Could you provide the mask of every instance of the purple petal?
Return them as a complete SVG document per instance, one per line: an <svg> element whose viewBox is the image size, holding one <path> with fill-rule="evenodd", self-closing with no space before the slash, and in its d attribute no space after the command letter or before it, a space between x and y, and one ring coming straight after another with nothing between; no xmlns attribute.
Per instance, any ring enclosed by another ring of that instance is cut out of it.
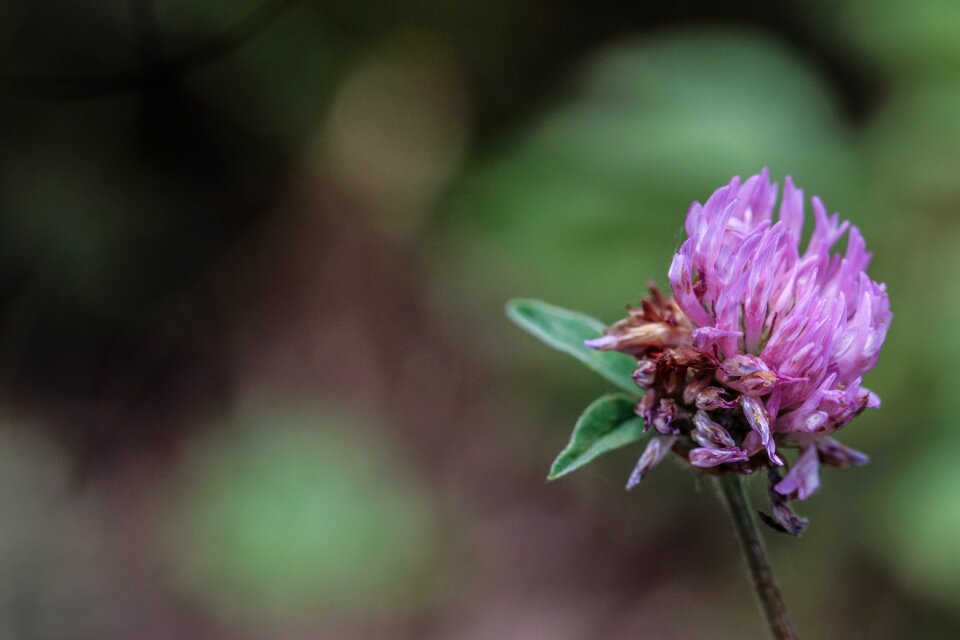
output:
<svg viewBox="0 0 960 640"><path fill-rule="evenodd" d="M742 409L745 417L752 430L758 433L762 444L765 445L770 441L770 434L769 415L762 401L756 398L744 396L741 400Z"/></svg>
<svg viewBox="0 0 960 640"><path fill-rule="evenodd" d="M784 462L778 455L776 452L776 446L774 438L771 438L765 446L765 450L767 454L768 458L774 465L778 466L784 466Z"/></svg>
<svg viewBox="0 0 960 640"><path fill-rule="evenodd" d="M747 452L750 457L764 449L764 445L760 441L760 437L758 433L754 431L750 431L743 439L740 447Z"/></svg>
<svg viewBox="0 0 960 640"><path fill-rule="evenodd" d="M781 482L774 487L775 491L784 496L795 496L799 500L803 500L817 492L820 488L819 469L819 463L816 446L808 446L797 460Z"/></svg>
<svg viewBox="0 0 960 640"><path fill-rule="evenodd" d="M617 339L613 336L609 335L605 335L597 338L584 341L584 345L588 348L599 350L611 349L615 347L617 343Z"/></svg>
<svg viewBox="0 0 960 640"><path fill-rule="evenodd" d="M754 397L742 396L741 403L745 417L752 430L758 435L770 461L777 466L782 466L783 462L776 453L776 445L770 431L770 416L762 401Z"/></svg>
<svg viewBox="0 0 960 640"><path fill-rule="evenodd" d="M714 342L722 338L737 337L743 336L741 331L725 330L718 329L714 327L701 327L692 332L695 347L705 351L709 351L708 347Z"/></svg>
<svg viewBox="0 0 960 640"><path fill-rule="evenodd" d="M785 180L777 221L773 216L778 190L766 170L745 179L733 178L702 204L694 203L688 211L685 227L688 236L676 253L669 272L674 301L690 323L680 328L698 352L725 362L716 372L715 385L702 388L703 378L683 391L684 404L710 411L729 410L742 403L747 420L773 464L779 464L773 432L802 435L801 443L837 431L865 409L879 407L879 398L859 386L861 378L876 364L892 318L886 287L866 275L871 256L860 230L827 210L820 198L812 198L813 230L805 247L800 246L804 222L804 194L789 177ZM641 383L659 384L644 370L638 373ZM704 432L695 437L696 441L716 445ZM679 398L679 382L671 387L668 396ZM599 340L589 343L603 349L610 341ZM647 406L651 417L656 405ZM841 254L837 244L847 245Z"/></svg>
<svg viewBox="0 0 960 640"><path fill-rule="evenodd" d="M804 211L803 191L795 187L791 177L787 176L784 182L783 196L779 213L780 220L783 221L790 233L796 244L801 239Z"/></svg>

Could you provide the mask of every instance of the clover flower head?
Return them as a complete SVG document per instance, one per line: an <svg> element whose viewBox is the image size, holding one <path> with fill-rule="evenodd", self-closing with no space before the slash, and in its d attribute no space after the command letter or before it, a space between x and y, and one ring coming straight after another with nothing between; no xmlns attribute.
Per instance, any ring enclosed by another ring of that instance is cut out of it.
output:
<svg viewBox="0 0 960 640"><path fill-rule="evenodd" d="M674 257L668 273L673 297L665 297L651 284L651 296L587 346L629 353L638 359L634 380L645 392L637 411L656 432L627 485L634 486L670 449L686 458L693 467L750 474L763 466L772 471L773 517L777 526L795 532L804 526L785 503L790 499L804 499L819 489L819 464L862 465L867 456L847 448L830 437L865 409L879 407L879 398L862 385L862 376L875 366L892 316L885 286L871 280L866 271L871 255L858 228L828 212L817 197L811 198L814 226L809 240L803 247L804 195L787 176L775 219L779 189L766 170L743 181L736 177L701 204L695 201L686 216L686 238ZM781 479L778 468L784 466L781 448L798 448L801 454ZM835 247L846 235L846 250L841 254Z"/></svg>

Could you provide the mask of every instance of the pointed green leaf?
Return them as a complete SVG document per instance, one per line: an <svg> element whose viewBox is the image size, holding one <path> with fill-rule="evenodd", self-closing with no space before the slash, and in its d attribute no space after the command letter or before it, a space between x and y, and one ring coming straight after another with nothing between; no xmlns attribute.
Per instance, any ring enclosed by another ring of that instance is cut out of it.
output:
<svg viewBox="0 0 960 640"><path fill-rule="evenodd" d="M598 351L584 347L584 341L601 336L605 328L603 323L589 316L561 308L541 301L530 299L513 299L506 304L507 316L519 326L552 347L572 356L608 380L631 394L640 395L640 390L633 381L631 376L636 366L636 361L631 356L611 351Z"/></svg>
<svg viewBox="0 0 960 640"><path fill-rule="evenodd" d="M601 397L588 406L576 423L569 444L559 455L552 466L547 480L554 480L583 466L602 454L640 440L644 437L644 423L635 413L636 400L624 394L614 394Z"/></svg>

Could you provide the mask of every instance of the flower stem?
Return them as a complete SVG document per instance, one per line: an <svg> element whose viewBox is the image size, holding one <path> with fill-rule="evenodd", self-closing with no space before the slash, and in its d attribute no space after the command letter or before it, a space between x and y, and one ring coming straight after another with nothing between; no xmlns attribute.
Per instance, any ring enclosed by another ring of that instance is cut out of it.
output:
<svg viewBox="0 0 960 640"><path fill-rule="evenodd" d="M724 473L717 479L719 484L733 523L748 570L752 585L773 637L777 640L798 640L771 566L763 543L757 530L748 498L744 490L742 477L733 473Z"/></svg>

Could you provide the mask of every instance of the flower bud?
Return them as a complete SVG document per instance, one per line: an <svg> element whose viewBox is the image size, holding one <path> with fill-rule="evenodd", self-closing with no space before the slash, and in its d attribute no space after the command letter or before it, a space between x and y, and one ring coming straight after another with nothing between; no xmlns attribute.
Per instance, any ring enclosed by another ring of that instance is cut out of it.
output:
<svg viewBox="0 0 960 640"><path fill-rule="evenodd" d="M657 368L655 362L650 359L643 359L638 361L637 366L632 375L632 378L637 385L645 389L649 388L654 383Z"/></svg>
<svg viewBox="0 0 960 640"><path fill-rule="evenodd" d="M653 424L656 430L665 435L675 435L680 432L672 426L677 416L677 407L674 400L665 398L660 400L653 414Z"/></svg>

